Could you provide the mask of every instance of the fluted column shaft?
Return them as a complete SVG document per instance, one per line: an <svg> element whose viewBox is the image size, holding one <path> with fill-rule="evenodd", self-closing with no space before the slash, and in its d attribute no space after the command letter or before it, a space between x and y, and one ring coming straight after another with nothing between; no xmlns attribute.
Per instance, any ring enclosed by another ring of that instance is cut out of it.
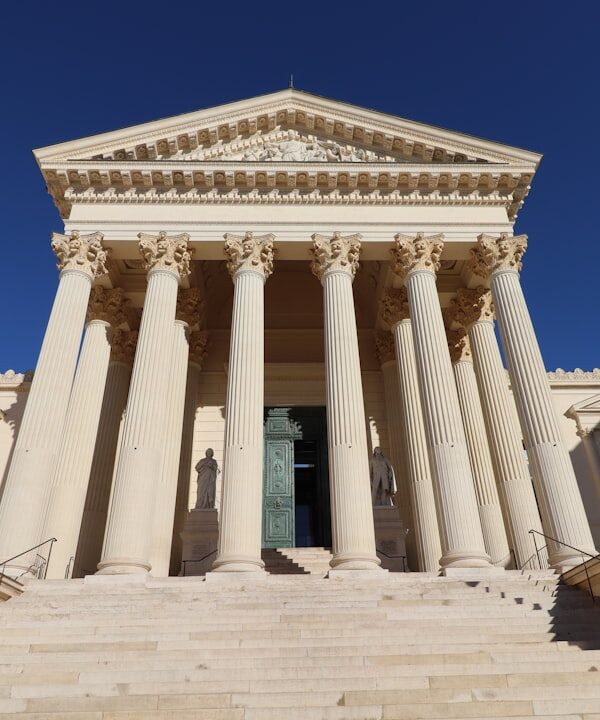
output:
<svg viewBox="0 0 600 720"><path fill-rule="evenodd" d="M172 353L170 367L171 380L165 419L167 431L164 441L163 461L155 492L154 505L154 520L150 560L153 576L168 577L169 572L179 466L182 438L189 348L188 343L189 325L181 320L176 320L171 331Z"/></svg>
<svg viewBox="0 0 600 720"><path fill-rule="evenodd" d="M225 235L225 253L228 258L228 268L234 283L234 293L227 390L222 494L219 521L218 555L213 565L214 571L237 572L263 572L264 564L261 558L264 414L264 283L273 270L273 236L267 235L254 237L251 232L242 237L230 234Z"/></svg>
<svg viewBox="0 0 600 720"><path fill-rule="evenodd" d="M264 277L261 273L241 269L235 276L234 302L232 320L227 391L222 497L220 510L218 554L214 564L214 570L231 571L260 571L265 567L261 559L262 527L263 423L264 405Z"/></svg>
<svg viewBox="0 0 600 720"><path fill-rule="evenodd" d="M131 374L131 363L122 361L110 361L108 368L105 389L98 430L85 502L73 576L78 577L88 574L93 574L100 559L106 525L107 515L120 428L126 404Z"/></svg>
<svg viewBox="0 0 600 720"><path fill-rule="evenodd" d="M534 555L535 547L529 529L542 530L541 521L532 484L524 454L519 423L494 331L492 320L474 322L469 330L475 369L499 494L510 544L515 554L516 564L519 568Z"/></svg>
<svg viewBox="0 0 600 720"><path fill-rule="evenodd" d="M83 236L73 232L70 237L54 235L53 246L62 268L58 287L29 393L23 418L17 438L0 505L0 562L24 551L42 541L43 524L73 381L89 297L93 278L105 272L106 255L101 248L101 235ZM15 574L20 574L32 564L33 556L26 556L14 563ZM13 567L8 566L6 572L10 574Z"/></svg>
<svg viewBox="0 0 600 720"><path fill-rule="evenodd" d="M589 525L570 458L559 429L543 362L516 270L498 270L492 273L491 286L512 386L533 474L545 532L556 539L592 554L596 553ZM549 542L550 563L559 571L580 563L582 555L564 546Z"/></svg>
<svg viewBox="0 0 600 720"><path fill-rule="evenodd" d="M95 318L87 324L79 362L72 390L57 463L55 469L43 533L46 537L56 537L58 541L53 549L47 571L47 578L58 579L65 577L66 569L74 558L78 540L103 398L110 353L110 323Z"/></svg>
<svg viewBox="0 0 600 720"><path fill-rule="evenodd" d="M440 236L426 237L421 232L415 236L395 235L395 247L392 251L393 269L406 283L413 334L418 378L430 460L437 500L438 517L443 553L440 563L443 568L458 567L490 567L490 558L486 553L465 436L436 285L436 273L439 268L443 244Z"/></svg>
<svg viewBox="0 0 600 720"><path fill-rule="evenodd" d="M324 314L326 397L333 552L331 567L337 570L377 570L380 562L376 552L363 393L357 331L352 286L353 278L358 265L360 243L357 236L341 237L337 233L331 238L315 235L313 271L321 280L324 293Z"/></svg>
<svg viewBox="0 0 600 720"><path fill-rule="evenodd" d="M388 360L381 365L384 385L386 414L388 430L390 457L395 473L396 486L397 490L395 503L398 508L403 525L407 532L406 539L406 548L408 567L412 569L416 568L419 563L416 546L409 479L406 472L406 461L404 455L404 449L401 411L400 404L400 394L395 354Z"/></svg>
<svg viewBox="0 0 600 720"><path fill-rule="evenodd" d="M426 572L434 572L438 570L442 553L432 478L427 450L426 436L419 390L412 327L410 319L406 318L394 324L393 331L395 342L400 395L400 403L409 485L411 495L413 523L419 571Z"/></svg>
<svg viewBox="0 0 600 720"><path fill-rule="evenodd" d="M487 440L484 420L472 359L462 358L453 364L453 368L473 476L481 524L486 550L490 556L493 564L508 567L512 561L510 554L501 507L496 486L492 460Z"/></svg>
<svg viewBox="0 0 600 720"><path fill-rule="evenodd" d="M101 573L114 574L144 572L150 570L150 553L154 514L154 495L162 466L163 452L163 434L170 381L171 343L179 279L177 273L164 269L152 269L148 275L148 282L134 363L118 462L102 558L98 568Z"/></svg>
<svg viewBox="0 0 600 720"><path fill-rule="evenodd" d="M170 566L170 574L174 576L178 573L182 558L182 546L180 533L183 529L189 502L189 492L193 450L194 428L198 399L201 365L190 360L188 364L186 387L186 394L184 410L180 458L178 472L178 481L175 508L175 514Z"/></svg>

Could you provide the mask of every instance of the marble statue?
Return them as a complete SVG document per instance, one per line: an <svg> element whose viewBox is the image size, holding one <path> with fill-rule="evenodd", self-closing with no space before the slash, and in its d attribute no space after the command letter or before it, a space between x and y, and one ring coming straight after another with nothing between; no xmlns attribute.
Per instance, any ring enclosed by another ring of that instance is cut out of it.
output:
<svg viewBox="0 0 600 720"><path fill-rule="evenodd" d="M392 498L395 491L395 474L392 466L380 447L375 447L370 462L370 472L373 506L385 506L392 505Z"/></svg>
<svg viewBox="0 0 600 720"><path fill-rule="evenodd" d="M216 481L217 475L220 471L217 462L214 458L214 452L212 448L208 448L204 457L196 464L195 469L197 473L197 499L195 509L213 509L215 504L215 497Z"/></svg>

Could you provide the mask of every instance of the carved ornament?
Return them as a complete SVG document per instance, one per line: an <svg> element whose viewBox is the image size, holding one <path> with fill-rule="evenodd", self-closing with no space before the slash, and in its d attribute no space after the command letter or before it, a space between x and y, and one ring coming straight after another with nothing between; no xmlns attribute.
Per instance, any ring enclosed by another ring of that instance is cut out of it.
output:
<svg viewBox="0 0 600 720"><path fill-rule="evenodd" d="M274 251L273 246L274 235L270 234L256 236L251 232L246 232L244 237L229 233L224 235L225 241L224 252L227 258L227 268L232 278L241 271L252 271L262 274L266 280L273 272Z"/></svg>
<svg viewBox="0 0 600 720"><path fill-rule="evenodd" d="M467 330L476 322L493 322L494 318L494 307L490 290L482 286L473 289L467 288L460 288L457 292L456 297L451 301L450 308L451 317L453 321Z"/></svg>
<svg viewBox="0 0 600 720"><path fill-rule="evenodd" d="M111 342L111 361L124 363L132 366L137 344L138 335L138 331L132 330L117 329L112 335Z"/></svg>
<svg viewBox="0 0 600 720"><path fill-rule="evenodd" d="M192 329L197 329L199 325L201 312L205 304L205 300L201 296L200 288L194 287L187 289L180 289L177 298L176 319L183 321Z"/></svg>
<svg viewBox="0 0 600 720"><path fill-rule="evenodd" d="M579 368L576 368L572 371L566 371L560 367L555 370L547 373L548 379L551 381L565 381L569 382L573 381L578 382L591 382L600 383L600 368L595 368L590 371L585 371Z"/></svg>
<svg viewBox="0 0 600 720"><path fill-rule="evenodd" d="M169 270L182 278L190 274L190 267L191 253L188 249L189 234L184 233L168 237L166 232L162 231L155 236L143 233L138 234L140 251L144 260L146 270Z"/></svg>
<svg viewBox="0 0 600 720"><path fill-rule="evenodd" d="M197 365L201 367L207 351L208 343L208 331L195 331L190 334L189 341L189 360Z"/></svg>
<svg viewBox="0 0 600 720"><path fill-rule="evenodd" d="M415 236L411 236L398 233L395 237L395 247L390 251L392 258L392 271L405 281L410 272L425 270L436 274L440 267L440 260L444 245L442 233L427 237L421 232Z"/></svg>
<svg viewBox="0 0 600 720"><path fill-rule="evenodd" d="M487 280L494 272L509 271L520 272L522 265L522 258L527 248L527 235L512 236L507 233L501 233L499 237L482 234L478 236L476 247L471 250L470 268L475 274Z"/></svg>
<svg viewBox="0 0 600 720"><path fill-rule="evenodd" d="M94 320L101 320L109 323L115 328L126 324L127 320L124 310L128 301L122 288L109 289L99 286L92 288L88 305L87 316L87 322Z"/></svg>
<svg viewBox="0 0 600 720"><path fill-rule="evenodd" d="M407 287L397 288L390 287L385 289L384 293L379 302L379 309L382 322L387 326L391 328L397 323L410 318L408 299Z"/></svg>
<svg viewBox="0 0 600 720"><path fill-rule="evenodd" d="M107 273L107 252L102 245L103 234L98 232L82 236L78 231L73 231L68 235L57 233L52 234L51 246L57 257L57 267L61 270L78 270L84 272L94 279Z"/></svg>
<svg viewBox="0 0 600 720"><path fill-rule="evenodd" d="M387 362L395 359L395 345L394 338L391 332L385 331L376 331L374 340L375 340L376 355L381 365Z"/></svg>
<svg viewBox="0 0 600 720"><path fill-rule="evenodd" d="M447 330L447 334L448 346L451 360L453 364L462 361L471 361L472 357L470 343L466 331L462 328L455 330Z"/></svg>
<svg viewBox="0 0 600 720"><path fill-rule="evenodd" d="M343 236L338 232L334 232L332 236L321 235L316 233L312 235L313 245L310 251L313 257L311 268L312 272L322 281L326 275L332 272L346 272L353 280L359 265L359 259L361 247L360 234Z"/></svg>

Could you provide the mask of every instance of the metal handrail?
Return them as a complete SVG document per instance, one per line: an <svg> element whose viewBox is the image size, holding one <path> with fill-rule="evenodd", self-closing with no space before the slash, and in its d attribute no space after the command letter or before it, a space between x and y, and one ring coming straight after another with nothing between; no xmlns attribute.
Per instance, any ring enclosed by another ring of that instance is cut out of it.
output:
<svg viewBox="0 0 600 720"><path fill-rule="evenodd" d="M403 572L407 572L407 557L404 555L390 555L378 548L376 548L377 553L379 553L390 559L402 558L403 564Z"/></svg>
<svg viewBox="0 0 600 720"><path fill-rule="evenodd" d="M72 564L74 561L74 556L70 556L68 563L66 566L65 571L64 579L69 579L70 577L71 570Z"/></svg>
<svg viewBox="0 0 600 720"><path fill-rule="evenodd" d="M30 548L29 549L3 561L0 571L0 581L5 575L5 569L8 563L21 557L50 543L50 546L48 551L48 555L45 561L43 578L39 578L39 570L37 575L38 579L45 579L48 566L53 545L57 540L56 538L51 538ZM36 565L35 562L27 568L22 575Z"/></svg>
<svg viewBox="0 0 600 720"><path fill-rule="evenodd" d="M528 565L535 559L537 559L538 569L543 569L541 560L539 558L539 553L547 549L547 545L545 545L538 550L537 546L535 552L526 560L522 564L520 568L515 564L516 568L521 570L522 574L526 570ZM529 569L533 569L531 566Z"/></svg>
<svg viewBox="0 0 600 720"><path fill-rule="evenodd" d="M582 558L582 562L585 572L591 598L594 605L595 603L595 598L587 566L587 561L584 557L585 555L589 559L593 559L597 558L600 559L600 555L594 555L588 552L552 537L534 529L530 529L529 532L533 538L537 554L537 544L535 540L535 534L540 535L546 539L568 548L574 550L580 554Z"/></svg>
<svg viewBox="0 0 600 720"><path fill-rule="evenodd" d="M210 552L204 556L198 559L182 559L182 563L183 575L181 576L185 577L186 575L186 563L191 562L201 562L210 556L216 553L218 549L214 549L214 550Z"/></svg>

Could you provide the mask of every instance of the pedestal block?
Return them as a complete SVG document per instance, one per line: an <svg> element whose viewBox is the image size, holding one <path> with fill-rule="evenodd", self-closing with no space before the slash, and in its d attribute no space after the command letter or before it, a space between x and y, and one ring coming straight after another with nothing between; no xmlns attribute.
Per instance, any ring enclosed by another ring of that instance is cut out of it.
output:
<svg viewBox="0 0 600 720"><path fill-rule="evenodd" d="M201 576L209 572L214 562L218 543L218 511L214 509L192 509L187 514L182 531L180 535L182 547L182 559L180 575L185 576Z"/></svg>

